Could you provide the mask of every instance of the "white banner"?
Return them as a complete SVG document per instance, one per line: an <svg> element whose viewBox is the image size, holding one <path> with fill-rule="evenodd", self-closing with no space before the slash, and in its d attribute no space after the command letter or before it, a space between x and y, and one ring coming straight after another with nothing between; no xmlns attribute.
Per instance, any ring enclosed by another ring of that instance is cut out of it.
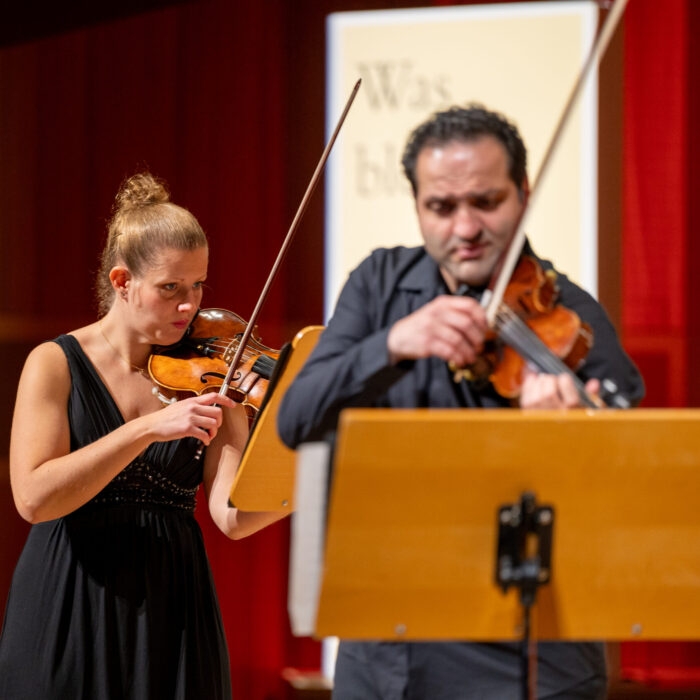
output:
<svg viewBox="0 0 700 700"><path fill-rule="evenodd" d="M327 122L329 135L357 78L363 83L328 165L326 197L326 251L325 310L328 318L349 271L375 247L421 244L412 195L399 164L409 132L437 109L474 102L503 113L518 126L528 149L528 174L533 181L549 140L595 36L599 10L593 1L555 2L550 1L476 6L339 13L328 16ZM591 75L545 178L537 205L529 214L528 234L536 251L595 295L597 288L597 75Z"/></svg>

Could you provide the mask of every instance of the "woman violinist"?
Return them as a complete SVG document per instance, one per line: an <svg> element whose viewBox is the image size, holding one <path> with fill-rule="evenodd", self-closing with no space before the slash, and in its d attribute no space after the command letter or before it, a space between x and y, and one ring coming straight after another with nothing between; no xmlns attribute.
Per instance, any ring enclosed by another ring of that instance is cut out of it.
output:
<svg viewBox="0 0 700 700"><path fill-rule="evenodd" d="M165 188L149 174L138 174L126 181L118 193L97 283L100 320L36 347L29 355L20 380L11 436L10 464L12 491L19 514L33 525L14 574L0 645L0 697L5 699L124 698L229 698L231 694L228 655L217 598L194 511L197 488L203 482L210 514L217 526L230 538L242 538L281 517L275 513L244 513L228 506L228 496L247 435L247 419L243 407L215 393L189 398L163 408L145 368L153 345L169 345L180 340L199 307L209 259L206 235L190 212L170 202ZM203 459L194 458L201 442L207 447Z"/></svg>

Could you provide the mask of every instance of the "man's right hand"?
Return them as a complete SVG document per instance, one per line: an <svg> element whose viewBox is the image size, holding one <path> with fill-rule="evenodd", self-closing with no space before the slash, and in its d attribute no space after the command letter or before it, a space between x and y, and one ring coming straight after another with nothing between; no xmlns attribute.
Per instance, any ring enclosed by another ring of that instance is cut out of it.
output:
<svg viewBox="0 0 700 700"><path fill-rule="evenodd" d="M482 350L485 335L488 327L484 310L477 301L469 297L443 295L436 298L413 313L396 322L389 331L387 342L390 360L394 364L406 359L415 359L434 356L461 367L472 364Z"/></svg>

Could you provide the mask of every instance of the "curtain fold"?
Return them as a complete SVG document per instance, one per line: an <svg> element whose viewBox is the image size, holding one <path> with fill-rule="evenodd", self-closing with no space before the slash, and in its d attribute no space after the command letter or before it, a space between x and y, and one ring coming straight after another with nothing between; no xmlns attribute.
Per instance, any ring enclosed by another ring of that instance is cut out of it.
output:
<svg viewBox="0 0 700 700"><path fill-rule="evenodd" d="M698 326L697 311L687 292L691 288L694 263L688 252L699 249L693 242L693 201L698 195L690 189L692 167L699 149L692 132L698 127L691 120L691 97L697 70L691 59L691 41L700 20L691 0L669 0L663 4L647 0L635 0L628 5L625 18L624 88L623 283L622 316L624 342L645 376L648 392L644 406L697 406L698 397L690 394L690 374L698 371L690 355L693 328ZM661 687L700 687L700 643L660 642L621 644L621 669L623 677Z"/></svg>

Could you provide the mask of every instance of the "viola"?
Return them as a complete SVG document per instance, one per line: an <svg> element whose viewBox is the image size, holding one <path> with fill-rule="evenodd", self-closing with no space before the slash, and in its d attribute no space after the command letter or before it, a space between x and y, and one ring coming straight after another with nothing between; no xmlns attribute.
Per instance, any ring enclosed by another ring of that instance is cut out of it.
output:
<svg viewBox="0 0 700 700"><path fill-rule="evenodd" d="M240 346L248 325L245 320L232 311L216 308L199 310L180 343L170 346L156 348L148 360L148 370L152 380L159 388L164 400L171 401L188 394L198 395L210 391L220 391L232 362ZM245 344L240 361L231 379L227 395L244 406L249 418L254 418L260 408L279 355L279 350L271 349L262 343L255 326Z"/></svg>

